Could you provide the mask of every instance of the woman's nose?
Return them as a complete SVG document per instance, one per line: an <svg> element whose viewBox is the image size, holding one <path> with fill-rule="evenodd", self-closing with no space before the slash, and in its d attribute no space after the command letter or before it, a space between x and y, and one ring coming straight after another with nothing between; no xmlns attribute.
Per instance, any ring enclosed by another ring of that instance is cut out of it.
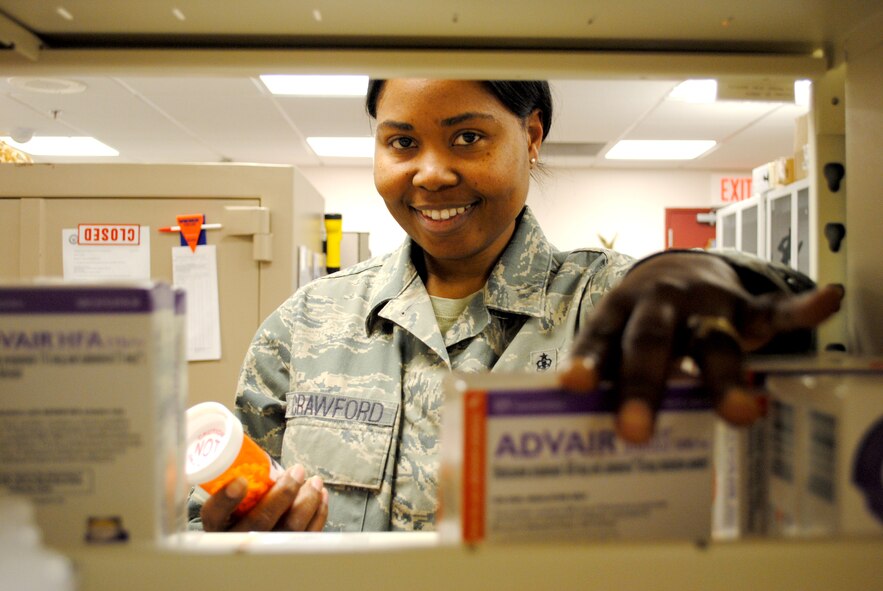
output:
<svg viewBox="0 0 883 591"><path fill-rule="evenodd" d="M415 162L417 168L412 179L413 185L428 191L436 191L456 185L460 177L455 170L451 161L446 155L434 150L425 150Z"/></svg>

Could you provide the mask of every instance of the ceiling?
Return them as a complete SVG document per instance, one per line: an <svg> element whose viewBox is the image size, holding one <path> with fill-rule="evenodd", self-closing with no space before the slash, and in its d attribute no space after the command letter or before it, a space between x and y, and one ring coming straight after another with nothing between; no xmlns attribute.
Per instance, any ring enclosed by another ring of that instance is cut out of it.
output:
<svg viewBox="0 0 883 591"><path fill-rule="evenodd" d="M605 2L498 0L353 2L349 0L316 0L309 2L179 0L167 3L156 0L60 0L51 3L26 0L0 0L0 136L25 128L39 135L91 135L120 151L117 162L252 162L293 164L303 166L370 165L370 161L318 158L305 143L308 136L367 136L372 133L361 99L280 97L269 94L254 74L203 71L199 76L164 75L161 68L95 73L86 59L80 69L68 67L61 76L40 67L40 60L67 52L108 50L239 50L337 47L346 48L527 48L564 51L703 52L798 55L831 54L858 19L880 10L879 2L819 0L680 1L675 11L669 3L640 0ZM618 139L714 139L717 147L696 161L654 163L652 167L675 167L696 170L744 170L793 151L794 119L806 109L786 103L736 101L696 105L666 98L683 76L568 80L552 77L557 113L544 158L552 165L596 167L648 167L647 163L613 163L602 156ZM61 80L72 80L84 87L81 93L60 93Z"/></svg>

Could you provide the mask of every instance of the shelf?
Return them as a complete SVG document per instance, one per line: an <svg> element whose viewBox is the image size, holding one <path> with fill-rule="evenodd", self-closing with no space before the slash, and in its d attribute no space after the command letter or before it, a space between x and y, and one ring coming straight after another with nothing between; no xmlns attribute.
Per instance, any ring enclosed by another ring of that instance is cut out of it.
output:
<svg viewBox="0 0 883 591"><path fill-rule="evenodd" d="M867 590L883 581L883 537L816 540L760 540L714 543L704 546L687 543L617 543L485 546L475 548L437 545L432 534L389 534L269 534L259 548L243 549L243 537L236 534L208 534L200 543L177 549L116 547L82 549L71 553L80 577L80 591L183 589L211 588L226 589L329 589L379 588L385 591L521 589L546 589L685 590L791 589L836 591Z"/></svg>

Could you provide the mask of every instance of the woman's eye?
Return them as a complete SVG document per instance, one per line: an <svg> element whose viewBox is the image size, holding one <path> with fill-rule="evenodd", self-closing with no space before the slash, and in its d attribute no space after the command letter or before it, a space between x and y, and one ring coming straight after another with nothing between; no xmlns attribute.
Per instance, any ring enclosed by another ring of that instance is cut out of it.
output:
<svg viewBox="0 0 883 591"><path fill-rule="evenodd" d="M454 142L455 145L469 145L477 142L482 137L479 133L471 131L461 132L455 139Z"/></svg>
<svg viewBox="0 0 883 591"><path fill-rule="evenodd" d="M389 143L393 148L400 149L406 149L414 147L416 143L413 138L407 137L397 137L392 139Z"/></svg>

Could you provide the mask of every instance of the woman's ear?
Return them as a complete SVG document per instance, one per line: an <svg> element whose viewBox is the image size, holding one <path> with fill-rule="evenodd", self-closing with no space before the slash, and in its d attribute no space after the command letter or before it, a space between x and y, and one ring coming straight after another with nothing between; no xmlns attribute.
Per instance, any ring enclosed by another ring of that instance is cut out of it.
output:
<svg viewBox="0 0 883 591"><path fill-rule="evenodd" d="M527 135L529 144L528 143L529 158L539 158L540 149L543 139L543 113L538 109L536 109L527 117L526 126Z"/></svg>

